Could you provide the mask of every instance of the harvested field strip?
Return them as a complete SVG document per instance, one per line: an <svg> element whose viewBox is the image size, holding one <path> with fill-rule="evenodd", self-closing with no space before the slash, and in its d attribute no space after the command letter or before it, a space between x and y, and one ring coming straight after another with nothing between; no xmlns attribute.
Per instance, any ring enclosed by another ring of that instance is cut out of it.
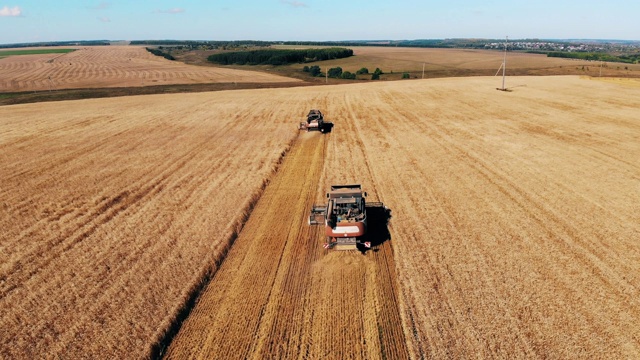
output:
<svg viewBox="0 0 640 360"><path fill-rule="evenodd" d="M207 83L243 83L247 82L258 83L299 83L299 80L260 72L219 68L193 66L160 58L149 53L143 47L127 46L109 46L107 47L84 47L67 54L45 54L14 56L0 59L0 92L49 91L63 89L86 88L135 87L155 85Z"/></svg>
<svg viewBox="0 0 640 360"><path fill-rule="evenodd" d="M317 195L327 143L331 143L331 135L304 133L288 154L280 170L268 186L227 256L168 350L167 358L296 358L407 358L396 300L395 270L391 245L387 242L376 252L369 252L366 257L358 252L328 252L322 248L323 227L308 227L306 216Z"/></svg>

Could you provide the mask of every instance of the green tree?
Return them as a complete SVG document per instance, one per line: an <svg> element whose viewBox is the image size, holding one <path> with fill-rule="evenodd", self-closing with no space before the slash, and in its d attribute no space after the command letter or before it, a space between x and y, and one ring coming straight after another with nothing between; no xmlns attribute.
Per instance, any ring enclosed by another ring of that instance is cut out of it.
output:
<svg viewBox="0 0 640 360"><path fill-rule="evenodd" d="M372 75L372 80L378 80L380 79L380 75L383 74L382 70L379 69L381 68L376 68Z"/></svg>
<svg viewBox="0 0 640 360"><path fill-rule="evenodd" d="M337 67L335 68L330 68L328 71L328 77L335 78L340 78L342 74L343 71L341 67Z"/></svg>
<svg viewBox="0 0 640 360"><path fill-rule="evenodd" d="M309 69L310 74L315 77L320 75L321 74L321 70L319 66L315 65L313 67L312 65Z"/></svg>
<svg viewBox="0 0 640 360"><path fill-rule="evenodd" d="M357 75L366 74L370 73L369 72L367 68L364 67L362 68L356 72Z"/></svg>
<svg viewBox="0 0 640 360"><path fill-rule="evenodd" d="M408 79L410 78L410 74L406 72L405 71L402 75L402 79Z"/></svg>
<svg viewBox="0 0 640 360"><path fill-rule="evenodd" d="M341 77L344 79L356 79L356 74L354 73L348 72L350 71L346 71L342 73Z"/></svg>
<svg viewBox="0 0 640 360"><path fill-rule="evenodd" d="M303 68L303 72L309 72L310 70L309 66L304 66Z"/></svg>
<svg viewBox="0 0 640 360"><path fill-rule="evenodd" d="M286 64L310 62L348 57L353 55L353 50L344 48L325 48L323 49L289 50L275 49L267 49L232 52L228 52L213 54L208 57L209 61L225 65L233 64L246 65L257 65L261 64L282 65Z"/></svg>

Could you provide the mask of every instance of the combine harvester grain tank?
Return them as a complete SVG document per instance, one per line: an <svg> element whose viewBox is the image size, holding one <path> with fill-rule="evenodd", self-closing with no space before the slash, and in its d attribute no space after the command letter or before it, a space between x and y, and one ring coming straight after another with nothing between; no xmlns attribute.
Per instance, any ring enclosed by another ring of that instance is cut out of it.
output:
<svg viewBox="0 0 640 360"><path fill-rule="evenodd" d="M332 185L330 191L326 195L328 200L326 205L313 205L309 218L309 225L324 225L326 238L325 248L339 250L356 250L360 247L365 249L371 247L371 242L367 240L367 209L376 208L385 208L383 203L379 202L366 202L366 192L363 192L360 184L353 184L351 185Z"/></svg>

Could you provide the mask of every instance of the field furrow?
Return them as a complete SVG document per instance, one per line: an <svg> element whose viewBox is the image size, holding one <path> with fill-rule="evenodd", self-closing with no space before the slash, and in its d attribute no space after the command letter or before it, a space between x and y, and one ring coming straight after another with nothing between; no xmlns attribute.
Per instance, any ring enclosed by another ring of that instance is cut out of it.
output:
<svg viewBox="0 0 640 360"><path fill-rule="evenodd" d="M389 149L387 153L373 151L377 173L378 191L395 213L390 229L395 247L401 287L410 311L405 314L406 328L413 332L413 355L419 357L467 357L473 354L488 357L571 356L575 354L599 357L609 353L624 357L637 351L637 340L623 333L610 334L611 325L638 316L638 303L628 295L638 291L637 277L638 251L629 246L638 233L637 216L620 209L632 204L619 197L621 187L633 192L633 182L626 172L636 173L637 162L628 156L638 150L633 140L636 125L626 117L606 116L607 122L598 121L585 110L579 112L559 105L572 103L573 93L556 94L556 100L547 107L539 107L540 84L525 97L512 100L507 104L496 102L497 94L475 90L463 95L457 87L437 87L384 93L380 105L369 106L368 112L389 116L382 122L369 122L362 130L365 147ZM591 155L600 152L622 159L615 168L607 165L609 160ZM523 131L532 123L546 132L531 134ZM603 130L594 134L600 141L591 141L588 132L591 125ZM557 327L568 328L563 336L548 336ZM630 342L636 347L618 347L610 344ZM607 341L590 334L607 332ZM437 91L439 102L429 101ZM571 327L578 320L584 325ZM593 296L596 287L600 297Z"/></svg>
<svg viewBox="0 0 640 360"><path fill-rule="evenodd" d="M367 359L388 358L639 358L640 351L640 159L639 88L637 81L572 77L510 77L511 92L496 92L497 78L477 77L273 89L127 97L0 107L0 329L0 358L110 357L229 358ZM370 211L370 236L375 249L362 253L323 250L323 228L306 225L310 205L323 203L330 184L361 184L370 201L381 201L392 210L390 219ZM186 71L166 73L146 62L158 60L130 49L132 62L150 65L129 78L138 83L197 76ZM321 109L335 125L331 134L297 133L296 125L311 108ZM98 52L75 53L40 66L103 56ZM36 84L41 78L12 78L11 83ZM122 68L114 65L109 76L123 77ZM102 70L87 65L85 72Z"/></svg>
<svg viewBox="0 0 640 360"><path fill-rule="evenodd" d="M147 52L144 47L128 46L106 46L102 47L84 47L63 56L53 54L12 56L0 59L0 92L48 91L64 89L112 87L132 87L173 84L212 83L240 83L247 82L260 83L299 82L299 80L260 72L221 68L199 67L171 61L155 56ZM143 82L137 77L128 77L127 73L142 75Z"/></svg>
<svg viewBox="0 0 640 360"><path fill-rule="evenodd" d="M331 143L331 135L304 133L286 156L278 173L268 186L227 256L168 350L167 358L222 356L226 358L349 358L406 357L397 304L392 248L388 243L366 257L359 253L328 252L322 248L324 233L322 227L309 227L305 218L317 197L327 155L326 147Z"/></svg>
<svg viewBox="0 0 640 360"><path fill-rule="evenodd" d="M133 351L141 356L162 338L182 305L207 272L213 271L249 206L254 200L294 134L286 115L276 111L267 116L237 112L236 98L227 96L204 96L176 102L160 97L154 105L132 99L123 99L94 106L82 102L51 105L46 115L32 116L34 108L18 106L3 114L1 160L5 171L0 179L1 197L0 222L5 231L0 239L2 308L10 311L2 319L2 327L23 330L1 340L2 357L36 357L40 354L86 357L92 354L109 354L118 357ZM273 132L244 147L242 138ZM105 340L98 343L89 339L98 337ZM230 150L238 156L226 156ZM239 171L246 173L243 177L236 176ZM283 108L289 102L282 99Z"/></svg>

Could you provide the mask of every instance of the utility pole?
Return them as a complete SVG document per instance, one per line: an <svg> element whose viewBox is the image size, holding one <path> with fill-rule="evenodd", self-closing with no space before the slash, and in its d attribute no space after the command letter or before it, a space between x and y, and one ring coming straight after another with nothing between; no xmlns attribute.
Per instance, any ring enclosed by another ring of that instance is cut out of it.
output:
<svg viewBox="0 0 640 360"><path fill-rule="evenodd" d="M506 91L507 91L506 86L505 88L506 68L506 59L508 43L508 37L507 35L505 42L504 56L502 66L501 64L503 78L502 79L502 87L500 88L496 88L497 90ZM496 76L497 76L500 70L499 68L495 75Z"/></svg>
<svg viewBox="0 0 640 360"><path fill-rule="evenodd" d="M424 61L423 63L422 75L422 79L424 79L425 65Z"/></svg>
<svg viewBox="0 0 640 360"><path fill-rule="evenodd" d="M505 86L506 68L506 60L508 41L508 37L507 35L505 42L505 47L503 65L503 72L502 89L503 91L506 90Z"/></svg>

